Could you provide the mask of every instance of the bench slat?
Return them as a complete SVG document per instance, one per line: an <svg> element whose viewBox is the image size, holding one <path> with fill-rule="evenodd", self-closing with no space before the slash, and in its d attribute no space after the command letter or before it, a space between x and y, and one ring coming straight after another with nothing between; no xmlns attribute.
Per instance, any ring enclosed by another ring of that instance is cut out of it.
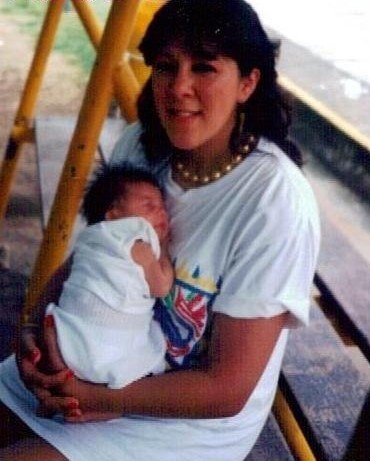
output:
<svg viewBox="0 0 370 461"><path fill-rule="evenodd" d="M338 316L343 322L351 335L366 357L370 362L370 266L350 244L343 235L327 217L322 214L322 243L317 272L315 280L318 287L322 294L327 298L329 303L335 305Z"/></svg>
<svg viewBox="0 0 370 461"><path fill-rule="evenodd" d="M272 413L270 413L269 417L255 445L249 455L245 459L245 461L266 461L270 460L289 461L294 461L294 458L280 430L278 423Z"/></svg>
<svg viewBox="0 0 370 461"><path fill-rule="evenodd" d="M293 330L290 336L285 357L283 362L281 386L300 423L304 423L307 432L306 437L318 459L334 461L342 459L355 427L363 404L370 386L370 377L365 373L360 373L351 360L343 344L331 325L317 305L313 305L310 325L306 328Z"/></svg>

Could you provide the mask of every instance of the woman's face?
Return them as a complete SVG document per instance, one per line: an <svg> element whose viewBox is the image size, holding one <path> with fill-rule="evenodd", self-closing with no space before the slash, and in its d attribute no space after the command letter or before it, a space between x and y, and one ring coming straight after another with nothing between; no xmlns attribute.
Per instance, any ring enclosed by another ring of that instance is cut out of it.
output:
<svg viewBox="0 0 370 461"><path fill-rule="evenodd" d="M236 108L238 104L245 102L254 90L259 78L259 71L254 68L248 77L241 77L237 63L229 57L217 56L213 58L202 58L194 57L185 52L177 44L165 48L154 61L152 74L154 99L160 120L171 142L176 148L216 154L220 152L224 153L229 144L229 140L235 121Z"/></svg>

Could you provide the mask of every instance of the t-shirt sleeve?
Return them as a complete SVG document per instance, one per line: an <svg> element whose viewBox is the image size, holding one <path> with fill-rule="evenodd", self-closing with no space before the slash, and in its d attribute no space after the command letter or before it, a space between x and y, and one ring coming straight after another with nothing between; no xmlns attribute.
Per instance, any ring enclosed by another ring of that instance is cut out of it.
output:
<svg viewBox="0 0 370 461"><path fill-rule="evenodd" d="M219 295L215 299L213 310L235 317L244 318L271 317L286 311L291 312L290 327L308 323L309 317L310 294L317 258L320 236L316 203L310 192L297 194L283 186L275 188L270 195L272 199L255 210L252 217L241 217L239 229L229 257Z"/></svg>

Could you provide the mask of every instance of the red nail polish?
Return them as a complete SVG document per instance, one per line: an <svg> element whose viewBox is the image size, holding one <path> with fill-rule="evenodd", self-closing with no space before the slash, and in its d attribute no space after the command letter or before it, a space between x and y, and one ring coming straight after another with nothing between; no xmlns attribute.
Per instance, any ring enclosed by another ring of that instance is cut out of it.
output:
<svg viewBox="0 0 370 461"><path fill-rule="evenodd" d="M66 371L65 378L67 380L71 378L74 377L74 372L72 370L69 369Z"/></svg>
<svg viewBox="0 0 370 461"><path fill-rule="evenodd" d="M34 364L38 361L40 354L37 350L31 350L27 355L28 360L33 364Z"/></svg>
<svg viewBox="0 0 370 461"><path fill-rule="evenodd" d="M72 410L68 411L67 418L69 417L73 418L74 417L78 417L82 416L82 411L79 409L70 409Z"/></svg>
<svg viewBox="0 0 370 461"><path fill-rule="evenodd" d="M44 326L47 327L54 327L54 319L52 315L47 315L44 319Z"/></svg>
<svg viewBox="0 0 370 461"><path fill-rule="evenodd" d="M79 407L79 403L76 401L70 401L67 406L68 409L71 410L77 410Z"/></svg>

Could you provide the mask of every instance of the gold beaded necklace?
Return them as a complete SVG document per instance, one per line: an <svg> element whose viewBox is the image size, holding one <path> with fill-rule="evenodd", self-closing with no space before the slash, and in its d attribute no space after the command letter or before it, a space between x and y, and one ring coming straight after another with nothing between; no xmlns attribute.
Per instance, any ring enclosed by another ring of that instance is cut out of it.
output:
<svg viewBox="0 0 370 461"><path fill-rule="evenodd" d="M231 171L244 160L251 151L256 147L258 140L255 136L249 135L246 143L242 145L236 154L232 156L230 161L219 168L210 171L203 175L199 175L188 170L182 162L175 162L173 165L176 171L184 182L197 186L204 185L217 180L229 173Z"/></svg>

